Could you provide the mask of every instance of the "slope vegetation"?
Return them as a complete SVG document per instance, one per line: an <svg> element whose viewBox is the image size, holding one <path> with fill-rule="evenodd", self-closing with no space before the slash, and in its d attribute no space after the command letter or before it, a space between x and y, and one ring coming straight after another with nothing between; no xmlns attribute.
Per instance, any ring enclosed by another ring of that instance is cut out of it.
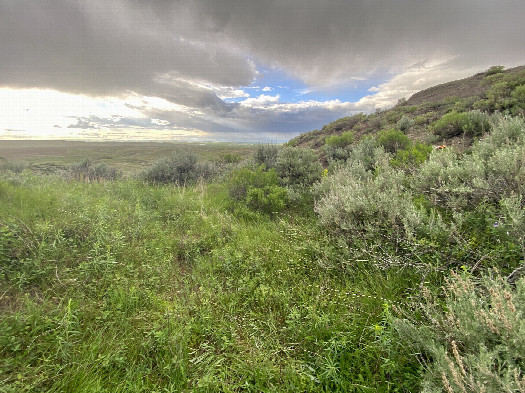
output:
<svg viewBox="0 0 525 393"><path fill-rule="evenodd" d="M365 135L374 134L385 129L402 129L411 139L430 143L452 145L467 147L471 145L473 140L472 135L440 135L434 132L432 125L447 113L456 112L460 113L476 110L489 113L496 111L517 115L525 113L525 65L506 70L498 66L494 66L485 72L477 74L468 78L450 82L426 89L415 94L407 100L401 100L396 106L391 109L368 115L360 114L339 119L325 126L320 130L311 131L300 135L289 142L291 146L312 148L321 152L327 138L350 131L354 134L354 140L357 141Z"/></svg>

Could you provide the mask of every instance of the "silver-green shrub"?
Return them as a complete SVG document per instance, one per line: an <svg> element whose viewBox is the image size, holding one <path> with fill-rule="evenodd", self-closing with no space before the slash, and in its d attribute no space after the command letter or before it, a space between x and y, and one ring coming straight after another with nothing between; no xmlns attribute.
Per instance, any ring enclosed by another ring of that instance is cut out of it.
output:
<svg viewBox="0 0 525 393"><path fill-rule="evenodd" d="M375 138L370 137L362 138L357 145L352 148L348 155L347 161L350 163L359 163L363 165L366 170L372 170L379 166L381 167L389 165L391 155L386 152L382 146L379 146Z"/></svg>
<svg viewBox="0 0 525 393"><path fill-rule="evenodd" d="M196 154L184 153L179 154L174 154L169 157L165 157L157 160L148 168L141 173L141 178L148 183L162 183L166 184L171 183L182 186L194 183L196 180L211 177L213 170L210 164L198 162Z"/></svg>
<svg viewBox="0 0 525 393"><path fill-rule="evenodd" d="M476 188L486 188L484 181L484 164L473 160L463 160L453 149L435 150L430 156L428 160L422 164L418 172L415 176L414 185L418 191L424 193L429 199L433 205L445 207L455 210L461 210L476 202Z"/></svg>
<svg viewBox="0 0 525 393"><path fill-rule="evenodd" d="M429 197L430 201L435 205L459 210L474 206L485 200L497 202L502 198L514 194L523 194L525 190L525 125L522 119L505 117L497 115L492 118L492 132L473 145L471 154L458 155L452 148L433 152L428 160L420 168L415 178L415 188Z"/></svg>
<svg viewBox="0 0 525 393"><path fill-rule="evenodd" d="M462 127L465 134L469 136L481 136L486 132L490 130L490 116L486 113L478 110L474 110L466 113L466 119Z"/></svg>
<svg viewBox="0 0 525 393"><path fill-rule="evenodd" d="M105 163L101 162L95 164L90 159L86 158L81 161L70 166L66 176L77 180L90 181L97 181L114 180L119 179L122 175L122 173L116 169L108 166Z"/></svg>
<svg viewBox="0 0 525 393"><path fill-rule="evenodd" d="M402 339L413 344L426 361L422 392L427 393L441 392L460 393L525 392L525 279L518 280L513 288L500 275L484 276L479 283L467 273L460 275L452 273L452 277L446 281L443 292L444 300L428 291L423 292L424 301L420 305L424 318L424 322L411 320L408 318L395 320L395 324Z"/></svg>
<svg viewBox="0 0 525 393"><path fill-rule="evenodd" d="M346 235L373 234L380 232L391 232L400 237L410 236L419 225L421 221L420 214L412 203L412 196L405 186L405 174L386 165L374 172L370 171L360 162L349 162L348 164L340 168L331 176L324 179L319 189L320 195L315 207L322 224L337 232L341 232Z"/></svg>
<svg viewBox="0 0 525 393"><path fill-rule="evenodd" d="M268 169L275 168L280 148L279 146L270 144L260 144L257 149L253 155L253 159L256 166L264 165Z"/></svg>
<svg viewBox="0 0 525 393"><path fill-rule="evenodd" d="M413 119L405 115L397 122L397 128L402 131L405 132L409 130L413 125L414 127L415 122Z"/></svg>
<svg viewBox="0 0 525 393"><path fill-rule="evenodd" d="M307 189L321 179L323 169L318 160L317 156L313 150L293 147L283 147L279 152L276 159L275 167L281 179L282 185L292 188L301 189Z"/></svg>

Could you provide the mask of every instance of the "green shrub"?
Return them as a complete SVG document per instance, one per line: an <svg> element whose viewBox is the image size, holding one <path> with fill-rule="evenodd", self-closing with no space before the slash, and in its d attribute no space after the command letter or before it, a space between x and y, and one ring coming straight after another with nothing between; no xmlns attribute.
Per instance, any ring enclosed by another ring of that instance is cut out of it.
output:
<svg viewBox="0 0 525 393"><path fill-rule="evenodd" d="M141 173L141 178L148 183L159 183L166 184L171 183L183 186L193 183L200 178L207 178L211 176L213 169L209 163L199 163L196 155L188 153L177 153L169 157L165 157L155 161L152 165Z"/></svg>
<svg viewBox="0 0 525 393"><path fill-rule="evenodd" d="M275 168L278 154L280 149L278 146L269 144L268 145L260 144L253 156L254 161L257 166L264 165L268 169Z"/></svg>
<svg viewBox="0 0 525 393"><path fill-rule="evenodd" d="M386 152L382 146L379 146L375 138L369 136L361 139L357 145L353 146L349 154L347 161L352 164L361 164L366 170L371 171L378 167L387 166L390 159L390 154Z"/></svg>
<svg viewBox="0 0 525 393"><path fill-rule="evenodd" d="M496 74L503 73L504 71L504 66L499 65L497 66L491 66L485 73L487 76Z"/></svg>
<svg viewBox="0 0 525 393"><path fill-rule="evenodd" d="M332 165L338 162L343 162L347 160L349 158L351 150L350 146L348 146L344 148L335 147L331 146L324 146L324 151L327 159L330 165Z"/></svg>
<svg viewBox="0 0 525 393"><path fill-rule="evenodd" d="M325 178L319 188L320 195L314 210L319 214L320 222L336 232L341 232L348 236L365 235L373 235L379 232L391 234L397 237L409 236L419 224L419 216L413 204L410 191L404 186L405 176L402 171L394 170L388 166L378 169L375 174L365 168L362 163L350 163L340 168L331 176Z"/></svg>
<svg viewBox="0 0 525 393"><path fill-rule="evenodd" d="M394 158L391 161L392 166L396 167L400 167L409 168L416 167L420 165L427 160L432 151L432 146L418 142L413 145L407 148L396 151Z"/></svg>
<svg viewBox="0 0 525 393"><path fill-rule="evenodd" d="M517 114L522 113L522 115L525 108L525 85L520 85L522 86L518 86L512 91L511 95L512 105L511 113L513 114Z"/></svg>
<svg viewBox="0 0 525 393"><path fill-rule="evenodd" d="M71 165L68 172L71 177L77 180L92 181L111 180L115 180L121 177L122 173L116 169L108 166L104 163L100 163L94 164L90 159L86 158L78 163Z"/></svg>
<svg viewBox="0 0 525 393"><path fill-rule="evenodd" d="M378 134L377 139L378 144L384 148L386 152L394 153L398 150L402 149L406 149L410 146L411 142L409 138L401 131L394 129L388 130L383 130Z"/></svg>
<svg viewBox="0 0 525 393"><path fill-rule="evenodd" d="M354 133L351 131L346 131L339 135L333 135L329 137L325 140L325 145L332 147L339 148L343 148L353 143L354 139Z"/></svg>
<svg viewBox="0 0 525 393"><path fill-rule="evenodd" d="M476 193L477 188L486 189L486 184L484 181L484 163L476 160L462 160L452 148L448 148L444 150L439 150L432 152L428 160L423 163L415 175L414 184L415 188L420 192L427 195L433 205L443 207L449 208L456 211L474 207L482 198L483 194Z"/></svg>
<svg viewBox="0 0 525 393"><path fill-rule="evenodd" d="M486 113L482 112L478 110L474 110L466 113L466 119L462 125L462 129L464 133L468 136L474 137L482 135L490 130L490 116Z"/></svg>
<svg viewBox="0 0 525 393"><path fill-rule="evenodd" d="M409 130L413 125L414 127L415 122L413 119L405 115L397 122L397 128L402 131L405 132Z"/></svg>
<svg viewBox="0 0 525 393"><path fill-rule="evenodd" d="M453 111L444 115L438 120L432 123L430 127L435 134L441 137L445 138L449 138L457 136L463 134L463 127L467 122L468 117L466 113L460 113Z"/></svg>
<svg viewBox="0 0 525 393"><path fill-rule="evenodd" d="M525 332L523 321L525 314L525 279L518 280L514 289L503 278L497 274L483 276L480 283L468 274L459 275L452 272L452 277L448 279L443 289L444 300L425 291L424 302L421 306L425 319L424 323L407 320L397 320L395 324L403 340L414 345L426 360L426 370L423 383L423 392L511 392L525 392L525 359L523 355L525 347Z"/></svg>
<svg viewBox="0 0 525 393"><path fill-rule="evenodd" d="M270 213L282 211L286 206L288 201L287 192L285 188L279 186L280 180L274 167L266 171L264 164L253 169L247 168L242 168L233 172L231 178L228 183L228 189L230 197L235 201L245 203L249 208L266 213Z"/></svg>
<svg viewBox="0 0 525 393"><path fill-rule="evenodd" d="M492 132L473 145L471 154L462 156L457 155L451 148L441 151L436 151L431 154L429 160L423 163L419 169L414 182L415 186L418 191L428 195L432 203L439 206L451 208L454 210L471 209L483 201L498 202L502 197L514 194L520 194L525 192L525 141L525 125L522 119L516 118L506 118L502 116L493 116L491 120Z"/></svg>
<svg viewBox="0 0 525 393"><path fill-rule="evenodd" d="M313 150L291 147L283 147L279 152L276 162L276 170L281 179L281 182L283 186L299 189L306 189L321 179L323 169L319 161L317 156Z"/></svg>
<svg viewBox="0 0 525 393"><path fill-rule="evenodd" d="M276 213L280 212L286 208L288 198L287 191L285 188L275 185L269 185L261 188L251 187L248 188L246 198L246 205L253 210L262 212L268 214Z"/></svg>
<svg viewBox="0 0 525 393"><path fill-rule="evenodd" d="M525 85L522 85L518 86L512 91L511 96L521 105L523 105L525 102Z"/></svg>

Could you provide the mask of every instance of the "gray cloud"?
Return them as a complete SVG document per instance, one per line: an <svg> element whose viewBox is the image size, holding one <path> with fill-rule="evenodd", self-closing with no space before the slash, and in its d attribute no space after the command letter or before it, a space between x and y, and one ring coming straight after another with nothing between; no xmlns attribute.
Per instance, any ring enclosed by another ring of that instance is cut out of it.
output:
<svg viewBox="0 0 525 393"><path fill-rule="evenodd" d="M53 89L65 92L95 96L125 96L130 94L163 98L187 110L157 110L128 104L144 114L146 119L124 119L119 124L141 127L152 127L151 119L163 119L171 124L152 126L194 129L227 134L240 134L244 130L295 133L315 128L338 117L360 110L371 110L393 104L396 99L431 85L480 71L496 64L511 66L525 63L525 24L521 21L525 11L524 0L324 0L272 0L258 1L236 0L161 0L151 1L129 0L0 0L0 87ZM224 102L225 97L246 97L241 88L248 85L257 77L254 62L260 65L274 66L312 86L350 85L362 79L383 81L371 95L355 104L338 105L317 103L304 104L268 103L262 105ZM116 127L99 119L80 119L74 126L88 129L99 124Z"/></svg>
<svg viewBox="0 0 525 393"><path fill-rule="evenodd" d="M405 0L392 1L378 0L342 0L324 1L314 0L286 1L272 0L261 2L199 0L200 8L207 11L217 30L224 33L254 55L269 63L274 63L295 74L312 84L339 83L357 75L370 75L383 73L394 74L419 61L449 58L458 66L483 66L498 63L514 65L525 61L525 25L521 20L525 12L525 2L518 0L445 0L437 1Z"/></svg>
<svg viewBox="0 0 525 393"><path fill-rule="evenodd" d="M253 67L244 55L220 44L216 38L204 34L180 2L155 2L86 0L82 2L71 0L0 0L0 86L51 88L62 91L100 96L111 95L118 96L130 91L141 94L167 98L174 102L200 106L223 107L222 102L214 92L173 84L166 84L162 76L173 71L185 79L200 79L223 85L248 85L255 76Z"/></svg>

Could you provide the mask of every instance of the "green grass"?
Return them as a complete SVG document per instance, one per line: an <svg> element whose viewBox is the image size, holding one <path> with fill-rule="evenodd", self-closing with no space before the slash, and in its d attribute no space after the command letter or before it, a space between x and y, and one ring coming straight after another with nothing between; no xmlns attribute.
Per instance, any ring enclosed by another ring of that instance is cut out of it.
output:
<svg viewBox="0 0 525 393"><path fill-rule="evenodd" d="M299 218L284 214L275 219L261 215L249 220L233 215L224 185L200 185L190 188L148 186L134 181L86 184L24 174L13 180L0 180L0 211L2 279L0 337L0 392L25 392L282 391L399 391L416 383L417 365L398 345L385 343L388 327L384 306L403 301L404 293L417 277L401 272L382 273L348 260L349 252L320 229L312 218ZM389 364L389 355L397 357L395 368ZM400 383L399 379L404 371L411 377Z"/></svg>
<svg viewBox="0 0 525 393"><path fill-rule="evenodd" d="M505 384L508 372L524 368L519 354L524 338L512 299L521 300L523 282L518 282L525 253L522 162L525 130L522 118L492 117L491 132L464 154L448 148L398 163L372 139L365 139L350 150L346 163L322 172L321 185L287 184L281 166L246 177L247 187L263 189L257 177L272 175L272 184L284 193L275 196L276 203L289 197L278 211L251 204L248 198L234 198L235 174L252 171L253 164L232 164L212 183L199 179L187 186L149 184L132 175L118 180L85 181L59 173L45 175L4 160L0 173L0 392L414 392L433 386L478 386L478 382L458 380L488 369ZM482 309L489 329L515 321L512 341L503 333L496 342L488 332L484 341L493 347L493 357L483 357L478 345L465 346L457 337L478 337L469 322L450 326L449 321L478 320ZM441 288L457 288L457 281L469 289L460 309L443 305L458 303ZM492 268L498 268L491 303L479 280ZM297 153L290 146L275 152L278 164L283 152ZM299 173L301 179L319 171L311 168ZM502 299L507 299L509 316L501 312ZM115 153L114 162L125 166L122 156ZM296 172L304 166L299 162L288 167ZM458 271L471 281L458 281ZM516 384L525 383L517 370Z"/></svg>

